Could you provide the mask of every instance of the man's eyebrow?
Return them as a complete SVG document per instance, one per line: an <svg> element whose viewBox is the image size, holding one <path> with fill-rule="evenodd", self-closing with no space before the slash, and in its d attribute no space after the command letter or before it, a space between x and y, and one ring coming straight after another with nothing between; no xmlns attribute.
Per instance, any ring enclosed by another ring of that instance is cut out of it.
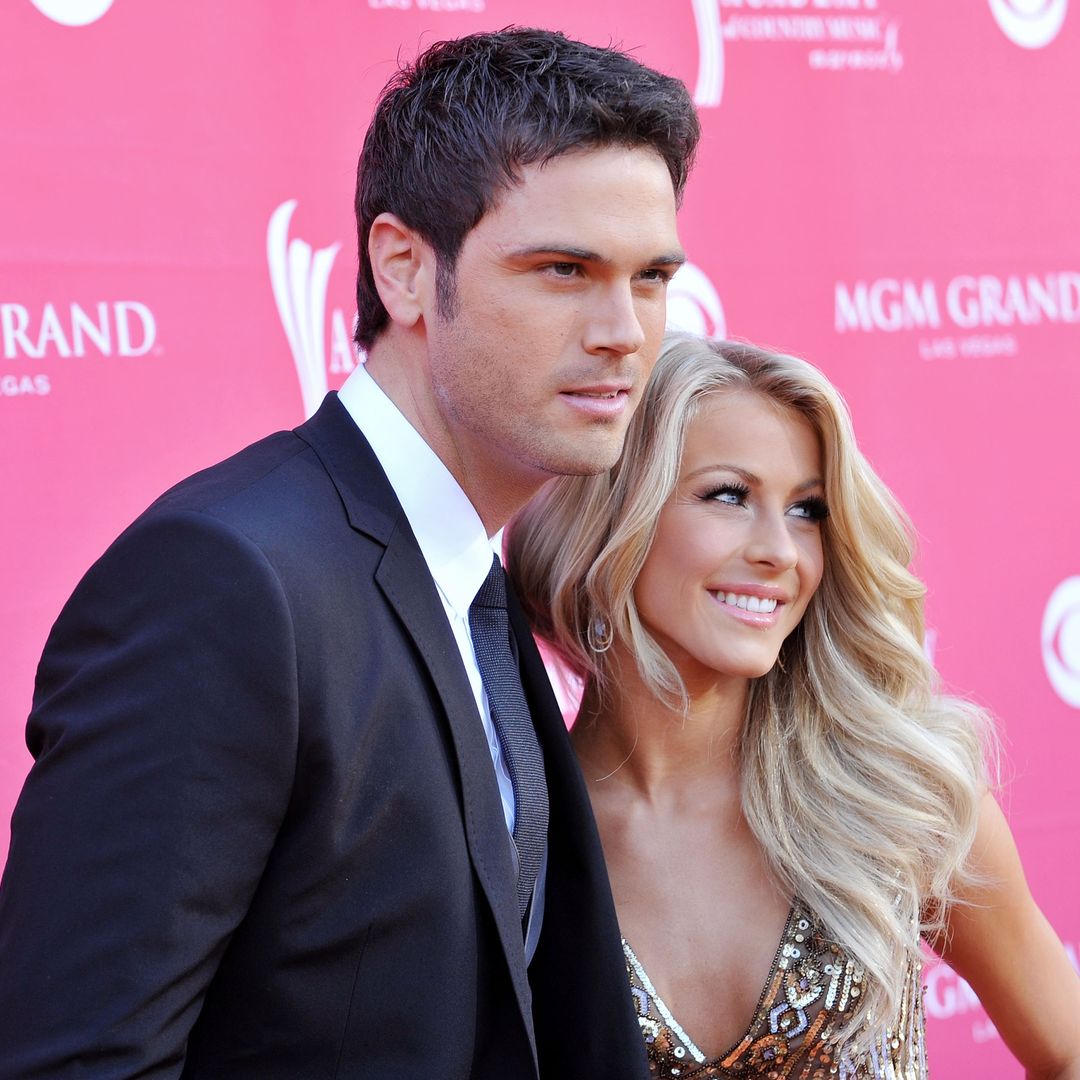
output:
<svg viewBox="0 0 1080 1080"><path fill-rule="evenodd" d="M567 260L591 262L600 265L610 265L613 260L592 250L569 246L540 244L511 250L506 253L510 258L526 258L541 255L561 257ZM651 266L681 266L686 260L686 254L680 250L660 254L644 261L642 265Z"/></svg>

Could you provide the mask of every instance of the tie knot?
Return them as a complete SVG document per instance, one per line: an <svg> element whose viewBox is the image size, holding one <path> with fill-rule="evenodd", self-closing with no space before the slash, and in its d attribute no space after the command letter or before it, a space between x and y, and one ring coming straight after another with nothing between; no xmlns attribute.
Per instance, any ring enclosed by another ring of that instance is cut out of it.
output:
<svg viewBox="0 0 1080 1080"><path fill-rule="evenodd" d="M492 565L473 602L472 607L480 607L506 609L507 605L505 579L505 574L497 556L493 556Z"/></svg>

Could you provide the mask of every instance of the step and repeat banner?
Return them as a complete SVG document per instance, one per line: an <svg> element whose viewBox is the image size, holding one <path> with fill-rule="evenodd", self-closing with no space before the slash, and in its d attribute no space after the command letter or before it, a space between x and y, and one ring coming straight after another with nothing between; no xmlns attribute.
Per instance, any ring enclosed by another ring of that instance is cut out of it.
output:
<svg viewBox="0 0 1080 1080"><path fill-rule="evenodd" d="M1035 893L1074 959L1080 938L1080 806L1075 789L1080 750L1080 202L1080 0L871 0L325 0L302 4L271 0L5 0L0 14L0 450L0 857L6 852L8 819L30 760L22 741L36 664L50 625L82 572L122 528L164 488L269 431L299 424L359 361L350 342L356 260L351 206L356 157L377 92L402 58L434 40L517 23L552 27L597 44L615 43L688 83L700 108L705 138L680 218L689 261L672 286L670 321L691 330L739 336L801 354L823 367L847 396L865 451L910 511L920 535L919 569L929 583L927 645L946 685L985 704L999 717L1006 752L1004 799ZM971 989L940 965L926 977L932 1062L939 1077L1019 1077Z"/></svg>

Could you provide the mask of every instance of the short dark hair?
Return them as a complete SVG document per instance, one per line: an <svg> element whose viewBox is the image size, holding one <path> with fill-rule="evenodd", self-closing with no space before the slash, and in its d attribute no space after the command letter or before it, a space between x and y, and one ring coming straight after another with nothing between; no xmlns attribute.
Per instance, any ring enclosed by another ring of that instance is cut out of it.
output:
<svg viewBox="0 0 1080 1080"><path fill-rule="evenodd" d="M359 248L357 344L368 348L386 326L389 317L376 290L367 249L371 224L380 213L392 212L433 246L437 262L439 307L445 313L452 310L455 289L454 268L465 236L493 206L499 192L519 182L519 167L542 163L574 149L611 145L653 148L668 166L677 201L681 197L701 130L692 102L683 82L653 70L618 50L587 45L550 30L512 28L435 43L389 80L380 97L360 155L355 202Z"/></svg>

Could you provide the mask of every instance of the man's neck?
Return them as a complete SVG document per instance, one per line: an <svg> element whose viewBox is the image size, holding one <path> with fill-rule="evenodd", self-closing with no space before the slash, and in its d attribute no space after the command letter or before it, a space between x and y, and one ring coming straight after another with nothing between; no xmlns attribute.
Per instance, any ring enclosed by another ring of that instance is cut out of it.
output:
<svg viewBox="0 0 1080 1080"><path fill-rule="evenodd" d="M428 380L426 358L407 341L389 342L381 338L369 352L366 368L370 376L444 464L474 507L489 537L495 535L517 511L535 495L547 480L543 475L507 467L505 462L487 460L463 439L457 439L439 408Z"/></svg>

